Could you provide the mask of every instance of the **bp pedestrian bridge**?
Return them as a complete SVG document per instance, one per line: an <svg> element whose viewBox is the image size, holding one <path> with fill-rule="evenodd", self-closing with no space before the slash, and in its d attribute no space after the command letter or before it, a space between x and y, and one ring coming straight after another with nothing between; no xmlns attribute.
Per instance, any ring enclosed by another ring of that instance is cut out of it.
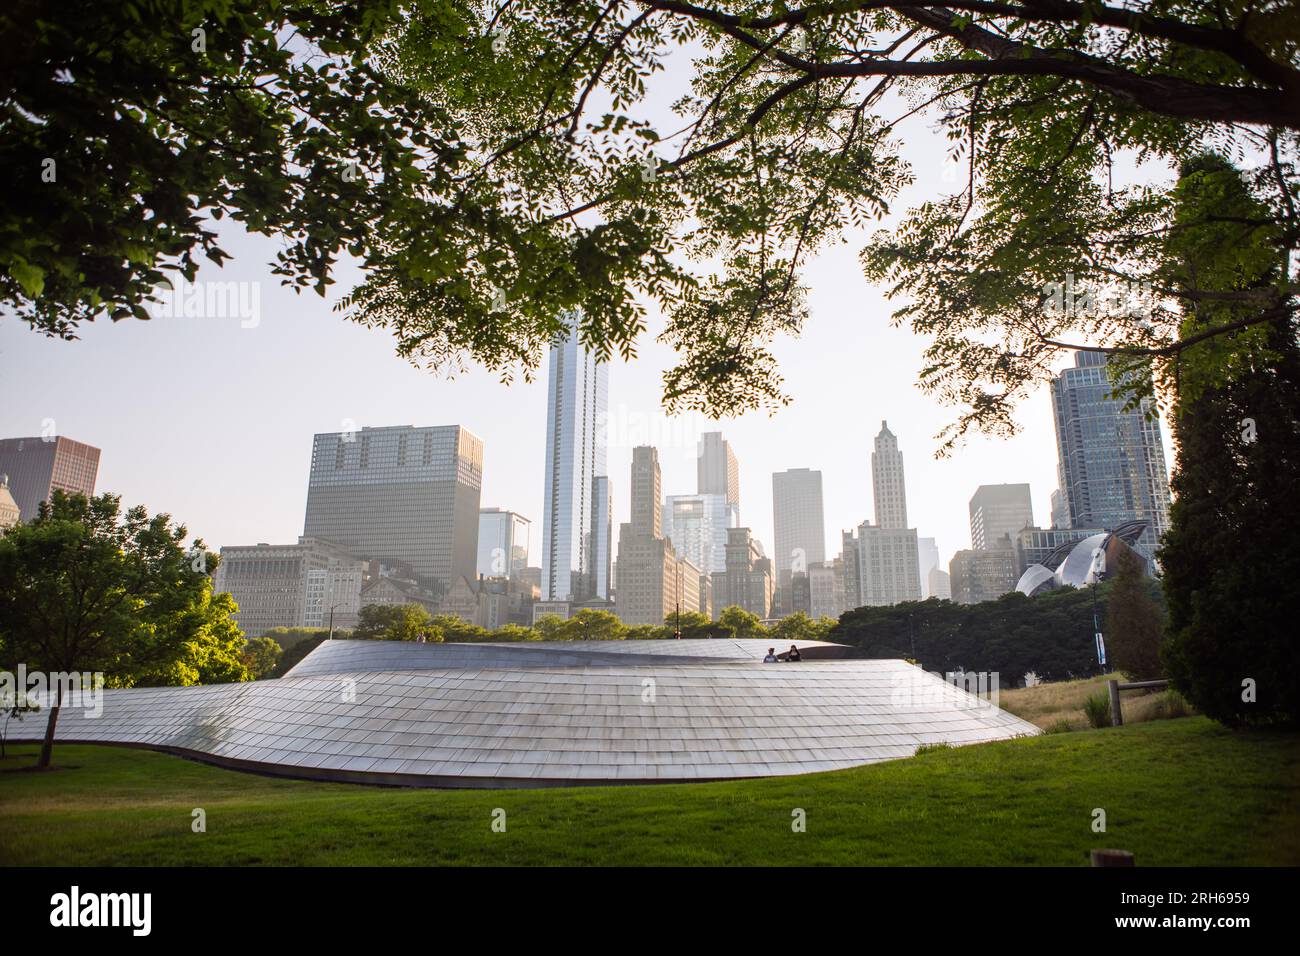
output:
<svg viewBox="0 0 1300 956"><path fill-rule="evenodd" d="M58 722L56 740L147 747L238 769L304 778L410 786L494 788L723 780L828 771L910 756L924 744L960 745L1038 734L1038 728L905 661L850 659L845 645L799 641L802 662L763 663L771 640L681 640L446 644L343 640L325 641L282 678L235 684L102 690L102 714L65 706ZM10 740L40 740L45 730L43 713L10 724Z"/></svg>

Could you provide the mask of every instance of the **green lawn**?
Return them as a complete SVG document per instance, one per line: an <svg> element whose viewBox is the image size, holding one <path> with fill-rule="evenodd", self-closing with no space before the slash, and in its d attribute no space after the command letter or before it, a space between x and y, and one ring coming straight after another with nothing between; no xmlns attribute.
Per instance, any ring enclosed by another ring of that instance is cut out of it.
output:
<svg viewBox="0 0 1300 956"><path fill-rule="evenodd" d="M906 864L935 865L1018 864L1081 865L1090 847L1109 846L1132 850L1139 864L1300 864L1300 734L1230 732L1200 717L927 752L915 758L833 773L736 783L518 791L451 791L403 790L291 781L233 772L147 751L91 746L57 746L54 773L14 771L31 763L35 747L18 745L0 765L0 864L376 864ZM498 806L506 811L507 833L491 832L491 815ZM191 833L191 810L206 810L207 833ZM1094 807L1106 809L1108 832L1091 832ZM791 832L792 810L806 810L807 832Z"/></svg>

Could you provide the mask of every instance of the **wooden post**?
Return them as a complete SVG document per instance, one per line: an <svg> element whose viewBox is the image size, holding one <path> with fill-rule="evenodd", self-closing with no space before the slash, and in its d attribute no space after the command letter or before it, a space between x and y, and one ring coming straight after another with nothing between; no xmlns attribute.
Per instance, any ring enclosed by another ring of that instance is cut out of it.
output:
<svg viewBox="0 0 1300 956"><path fill-rule="evenodd" d="M1090 855L1092 867L1135 867L1134 857L1131 852L1117 849L1092 849Z"/></svg>
<svg viewBox="0 0 1300 956"><path fill-rule="evenodd" d="M1108 681L1112 726L1122 726L1123 722L1119 684L1118 680L1112 679Z"/></svg>

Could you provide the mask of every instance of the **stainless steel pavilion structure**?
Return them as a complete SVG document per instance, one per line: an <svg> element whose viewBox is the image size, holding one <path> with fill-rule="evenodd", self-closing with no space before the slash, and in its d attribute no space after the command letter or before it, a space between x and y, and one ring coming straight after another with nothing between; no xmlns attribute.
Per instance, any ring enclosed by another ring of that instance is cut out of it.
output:
<svg viewBox="0 0 1300 956"><path fill-rule="evenodd" d="M58 741L134 745L183 755L229 767L305 778L413 786L484 788L718 780L826 771L910 756L924 743L966 744L1037 734L1038 728L902 660L848 660L849 647L801 641L802 663L762 663L770 640L684 640L491 644L432 644L338 640L324 642L283 678L238 684L104 690L102 714L65 707L58 722ZM10 740L40 740L46 724L39 713L10 726Z"/></svg>

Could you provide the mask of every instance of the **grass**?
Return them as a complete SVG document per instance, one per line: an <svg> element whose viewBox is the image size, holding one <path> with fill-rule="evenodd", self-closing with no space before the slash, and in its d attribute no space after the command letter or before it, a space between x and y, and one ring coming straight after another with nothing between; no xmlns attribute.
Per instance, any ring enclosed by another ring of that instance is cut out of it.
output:
<svg viewBox="0 0 1300 956"><path fill-rule="evenodd" d="M1112 679L1127 680L1121 675L1112 673L1080 680L1045 683L1031 688L1019 688L1000 691L998 701L1000 707L1044 729L1055 733L1089 728L1090 724L1086 709L1088 699L1097 695L1108 696L1107 680ZM1134 724L1152 720L1186 716L1192 712L1189 705L1173 691L1157 692L1134 690L1121 692L1123 716L1126 724Z"/></svg>
<svg viewBox="0 0 1300 956"><path fill-rule="evenodd" d="M930 749L915 758L825 774L714 784L517 791L439 791L390 789L284 780L234 772L144 750L66 745L55 747L55 772L27 773L37 748L19 744L0 765L0 864L405 865L464 864L948 865L1001 864L1083 865L1086 850L1104 845L1133 851L1140 865L1300 864L1300 734L1233 732L1198 717L965 747ZM1108 832L1092 833L1093 809L1106 809ZM206 811L206 833L191 832L193 809ZM495 808L506 810L506 833L490 829ZM791 832L792 812L806 811L806 833Z"/></svg>

